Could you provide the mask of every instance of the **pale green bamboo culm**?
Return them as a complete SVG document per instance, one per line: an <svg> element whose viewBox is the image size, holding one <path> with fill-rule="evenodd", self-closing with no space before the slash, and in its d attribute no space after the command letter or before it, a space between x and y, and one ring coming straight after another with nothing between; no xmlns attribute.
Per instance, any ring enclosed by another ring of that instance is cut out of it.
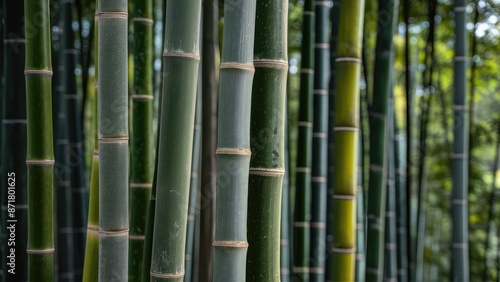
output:
<svg viewBox="0 0 500 282"><path fill-rule="evenodd" d="M136 0L134 4L134 15L132 19L134 26L134 72L132 102L132 121L130 183L130 224L129 247L129 279L134 281L139 280L142 275L146 221L152 185L153 169L153 134L152 130L153 110L153 47L153 0Z"/></svg>
<svg viewBox="0 0 500 282"><path fill-rule="evenodd" d="M252 86L254 74L254 39L256 4L256 0L246 0L235 2L226 1L224 7L224 23L222 55L220 69L219 105L218 122L217 171L215 237L213 244L214 248L214 266L213 281L218 282L246 281L246 260L248 244L247 239L247 221L248 185L250 158L250 117Z"/></svg>
<svg viewBox="0 0 500 282"><path fill-rule="evenodd" d="M99 0L97 5L98 47L98 102L99 176L99 281L126 281L128 276L128 238L129 232L128 199L128 92L127 29L127 0L107 1Z"/></svg>
<svg viewBox="0 0 500 282"><path fill-rule="evenodd" d="M333 179L333 215L332 266L333 281L355 281L356 231L356 211L357 159L359 132L359 88L364 4L364 0L342 0L340 4L341 8L338 33L336 65L336 76L334 136L335 152Z"/></svg>
<svg viewBox="0 0 500 282"><path fill-rule="evenodd" d="M93 121L95 135L90 187L89 196L89 201L86 244L83 271L83 281L98 281L99 257L99 160L98 133L97 129L98 125L97 103L98 95L98 83L97 79L98 75L98 26L97 28L98 17L94 15L94 54L95 70L94 95L95 103L93 104L94 122Z"/></svg>
<svg viewBox="0 0 500 282"><path fill-rule="evenodd" d="M466 4L465 0L455 0L455 35L454 76L454 118L453 137L452 160L452 181L453 185L452 192L452 239L451 246L452 252L451 281L469 281L469 260L468 237L468 173L467 160L468 144L466 98L465 91L466 91L467 43L466 26Z"/></svg>
<svg viewBox="0 0 500 282"><path fill-rule="evenodd" d="M288 0L257 0L256 13L254 59L255 72L252 93L252 107L250 125L250 131L252 158L250 162L249 183L247 232L249 245L247 262L246 281L280 281L280 223L282 191L285 163L284 121L285 117L287 76L288 68L287 41Z"/></svg>
<svg viewBox="0 0 500 282"><path fill-rule="evenodd" d="M185 273L184 265L185 261L185 238L186 234L192 155L192 148L199 61L199 38L201 10L201 0L192 1L176 0L169 0L166 7L165 38L163 56L163 82L158 151L158 166L153 241L150 276L152 281L183 281Z"/></svg>
<svg viewBox="0 0 500 282"><path fill-rule="evenodd" d="M54 163L52 118L52 78L50 24L50 14L49 1L43 0L25 0L25 27L35 26L39 28L35 29L25 28L26 42L25 73L27 109L27 137L28 143L26 164L28 168L28 245L27 249L28 257L28 277L30 281L52 281L54 264L53 203L54 175L53 171Z"/></svg>

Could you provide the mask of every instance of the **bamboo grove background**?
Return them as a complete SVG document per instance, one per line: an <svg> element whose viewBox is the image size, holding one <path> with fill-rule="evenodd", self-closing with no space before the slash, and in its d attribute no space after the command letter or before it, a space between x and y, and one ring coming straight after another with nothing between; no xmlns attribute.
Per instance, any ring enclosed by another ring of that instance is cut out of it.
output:
<svg viewBox="0 0 500 282"><path fill-rule="evenodd" d="M243 0L141 0L131 1L47 0L1 1L1 150L1 281L361 281L500 281L500 217L499 198L500 102L500 2L496 0L377 0ZM15 172L16 276L9 275L8 182L8 173Z"/></svg>

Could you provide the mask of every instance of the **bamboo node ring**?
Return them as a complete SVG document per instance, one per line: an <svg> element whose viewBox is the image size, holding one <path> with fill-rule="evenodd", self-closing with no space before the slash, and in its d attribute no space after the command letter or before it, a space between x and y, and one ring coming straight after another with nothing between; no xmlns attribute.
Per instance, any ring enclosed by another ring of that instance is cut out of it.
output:
<svg viewBox="0 0 500 282"><path fill-rule="evenodd" d="M239 248L247 248L249 244L247 243L249 242L235 241L213 241L212 245L215 247L220 247Z"/></svg>
<svg viewBox="0 0 500 282"><path fill-rule="evenodd" d="M47 75L52 76L53 74L54 73L50 70L25 70L24 73L26 75Z"/></svg>

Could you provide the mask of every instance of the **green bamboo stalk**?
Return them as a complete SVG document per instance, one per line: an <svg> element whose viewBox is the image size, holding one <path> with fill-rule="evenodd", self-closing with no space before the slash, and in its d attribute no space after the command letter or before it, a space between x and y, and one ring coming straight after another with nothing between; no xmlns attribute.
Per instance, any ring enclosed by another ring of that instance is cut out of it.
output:
<svg viewBox="0 0 500 282"><path fill-rule="evenodd" d="M99 70L98 77L99 152L99 251L99 281L126 280L128 276L128 237L129 233L128 198L128 97L127 89L128 85L127 36L127 0L111 1L99 0L96 13L98 18L98 66Z"/></svg>
<svg viewBox="0 0 500 282"><path fill-rule="evenodd" d="M496 186L496 179L500 157L500 127L497 136L497 140L495 156L493 167L493 178L492 182L489 202L488 217L487 225L485 243L484 241L485 249L483 275L482 277L483 281L488 281L488 251L490 247L492 221L493 223L496 196L498 193Z"/></svg>
<svg viewBox="0 0 500 282"><path fill-rule="evenodd" d="M288 117L289 107L288 98L285 98L286 102L285 108L284 123L285 128L284 137L284 144L285 148L284 153L284 170L285 170L282 189L281 207L280 252L280 277L282 282L290 282L290 213L290 179L289 148L289 126ZM289 79L288 75L286 79Z"/></svg>
<svg viewBox="0 0 500 282"><path fill-rule="evenodd" d="M363 157L362 142L358 142L357 161L357 165L358 169L357 174L356 215L356 244L355 281L363 282L365 279L366 262L365 255L366 246L365 227L364 197L363 178L362 159ZM362 118L360 115L360 121Z"/></svg>
<svg viewBox="0 0 500 282"><path fill-rule="evenodd" d="M321 281L325 280L325 270L326 214L327 183L328 141L328 103L329 63L329 38L328 29L330 9L328 1L315 0L315 45L314 66L313 115L312 158L311 183L311 198L312 202L310 230L310 254L311 258L309 264L311 281Z"/></svg>
<svg viewBox="0 0 500 282"><path fill-rule="evenodd" d="M84 186L84 166L85 166L83 149L82 118L81 104L78 93L77 79L75 74L75 70L80 56L79 50L75 48L74 32L72 27L73 23L73 18L74 0L63 2L63 24L62 51L65 57L64 63L65 67L64 77L65 85L63 100L66 109L68 149L69 154L66 152L67 163L70 169L69 174L69 179L71 195L71 200L70 205L72 217L72 230L73 240L76 244L72 246L73 250L73 269L73 276L76 281L82 280L83 264L83 260L85 249L85 243L79 244L75 242L84 242L86 237L85 230L87 219L87 211L88 191Z"/></svg>
<svg viewBox="0 0 500 282"><path fill-rule="evenodd" d="M196 223L195 221L197 212L199 208L197 202L198 191L199 184L201 140L202 104L202 95L201 75L202 69L200 66L198 74L198 81L196 101L196 109L194 126L192 150L193 150L190 180L189 201L189 207L187 221L186 249L185 252L185 267L186 273L184 279L185 282L189 282L194 280L193 270L195 267L194 263L195 255L195 235Z"/></svg>
<svg viewBox="0 0 500 282"><path fill-rule="evenodd" d="M340 14L336 66L337 72L336 77L334 137L335 149L335 156L333 176L333 231L333 252L332 263L333 281L353 281L355 277L356 231L356 200L355 202L357 180L356 157L358 148L359 108L359 86L363 20L364 4L363 0L354 1L342 0L340 4L342 10Z"/></svg>
<svg viewBox="0 0 500 282"><path fill-rule="evenodd" d="M199 40L201 1L194 1L170 0L166 4L165 39L163 57L164 70L163 77L163 86L160 136L158 152L158 165L157 184L155 213L151 265L151 281L183 281L185 273L184 269L185 241L187 222L190 175L190 170L192 159L192 147L199 59Z"/></svg>
<svg viewBox="0 0 500 282"><path fill-rule="evenodd" d="M65 281L72 281L74 277L74 260L68 258L74 258L74 240L73 217L71 180L72 167L70 167L68 155L70 151L69 138L68 134L69 124L67 117L68 113L67 106L65 102L65 98L68 82L66 78L67 57L65 53L65 43L67 35L70 31L66 30L65 22L66 20L65 5L62 1L58 1L57 6L57 18L56 22L58 39L54 45L54 63L57 67L54 74L54 85L53 114L55 137L55 157L56 195L57 203L56 207L57 223L57 241L56 245L57 255L56 259L58 272L58 280Z"/></svg>
<svg viewBox="0 0 500 282"><path fill-rule="evenodd" d="M216 163L217 123L218 91L218 67L220 58L219 45L219 0L205 0L203 6L202 49L202 108L202 151L200 205L200 230L199 234L200 238L199 260L198 275L207 282L213 282L213 250L212 243L215 237L215 204L216 182Z"/></svg>
<svg viewBox="0 0 500 282"><path fill-rule="evenodd" d="M388 133L388 162L387 185L386 205L385 210L385 239L384 270L384 281L397 281L397 258L396 229L396 209L395 166L394 135L395 137L394 124L394 115L393 90L391 89L388 105L387 119Z"/></svg>
<svg viewBox="0 0 500 282"><path fill-rule="evenodd" d="M287 42L288 0L257 0L256 23L254 58L255 72L252 96L252 110L250 124L250 145L252 149L252 158L250 162L248 201L248 222L247 227L248 241L250 246L248 251L246 281L280 281L280 228L282 189L285 165L284 160L285 153L284 128L288 66Z"/></svg>
<svg viewBox="0 0 500 282"><path fill-rule="evenodd" d="M130 192L130 223L128 277L132 280L139 280L143 273L143 263L145 232L148 207L151 192L153 172L153 127L152 123L153 115L153 81L152 77L153 51L151 47L153 43L153 0L136 0L134 4L134 15L132 19L134 26L134 82L132 98L132 130L130 180L129 186Z"/></svg>
<svg viewBox="0 0 500 282"><path fill-rule="evenodd" d="M326 232L326 258L325 265L327 266L325 269L325 280L328 282L333 281L333 275L331 266L332 264L332 243L333 235L332 233L333 215L332 211L333 207L333 177L334 166L333 168L334 160L334 135L333 126L329 126L328 137L328 154L327 193L327 204L326 211L327 209ZM330 48L330 71L329 94L329 105L328 122L330 125L334 125L335 111L335 81L336 65L335 61L336 57L337 41L340 10L340 0L334 0L331 13L331 25Z"/></svg>
<svg viewBox="0 0 500 282"><path fill-rule="evenodd" d="M396 121L397 121L396 117L394 118L395 134L394 144L395 156L395 177L396 211L396 224L397 236L396 240L397 246L397 263L398 281L408 281L408 262L407 229L407 218L406 214L407 210L406 206L407 202L406 185L405 181L409 181L406 178L406 172L405 165L410 165L406 161L405 141L403 136L399 134Z"/></svg>
<svg viewBox="0 0 500 282"><path fill-rule="evenodd" d="M246 276L247 238L248 174L250 163L250 110L254 72L254 41L256 0L249 0L236 3L225 2L224 9L224 22L222 55L220 69L219 107L218 123L217 162L217 191L214 250L214 260L213 281L244 281Z"/></svg>
<svg viewBox="0 0 500 282"><path fill-rule="evenodd" d="M454 9L455 13L455 36L454 77L454 116L452 162L452 223L452 275L451 280L456 281L469 281L468 222L468 208L467 204L468 194L468 176L467 163L468 157L466 153L468 144L467 131L467 124L466 97L465 93L466 89L467 39L467 32L465 28L466 22L465 16L466 12L466 5L465 0L456 0Z"/></svg>
<svg viewBox="0 0 500 282"><path fill-rule="evenodd" d="M36 26L37 29L25 28L26 44L26 54L25 71L27 110L27 157L26 162L28 173L28 241L27 251L28 255L28 277L30 281L52 281L53 277L54 246L53 221L54 154L53 148L52 111L52 79L50 29L50 14L49 1L37 0L25 0L25 27Z"/></svg>
<svg viewBox="0 0 500 282"><path fill-rule="evenodd" d="M374 76L374 84L373 101L370 107L370 166L367 215L368 220L367 225L367 258L366 279L370 281L381 281L383 277L384 251L384 237L386 194L386 189L385 176L387 169L385 148L386 138L386 123L388 99L390 90L390 76L391 60L393 49L393 42L394 22L397 18L395 11L396 5L394 0L378 0L378 18L376 52Z"/></svg>
<svg viewBox="0 0 500 282"><path fill-rule="evenodd" d="M313 119L314 61L315 23L315 17L314 0L306 0L304 4L302 36L303 35L301 55L301 71L300 82L298 132L295 190L294 220L293 227L293 262L292 269L293 275L292 279L299 279L302 281L308 281L310 272L309 266L310 256L310 231L311 209L311 182Z"/></svg>
<svg viewBox="0 0 500 282"><path fill-rule="evenodd" d="M28 211L26 207L27 203L27 169L25 165L27 144L26 100L25 79L23 73L25 62L25 40L22 36L24 25L23 21L24 1L3 1L2 7L4 12L3 17L4 21L2 37L3 41L2 46L4 84L2 88L2 96L1 100L2 106L2 119L1 156L2 174L5 178L1 185L1 231L2 275L0 281L13 281L15 277L20 281L28 281L28 256L26 252L28 237ZM12 243L9 244L10 234L7 229L9 225L8 219L16 220L15 225L15 274L8 272L11 254ZM9 200L13 201L10 191L15 191L15 202L9 202L15 205L16 209L15 217L8 217ZM13 181L15 189L8 189ZM15 178L9 180L9 177Z"/></svg>
<svg viewBox="0 0 500 282"><path fill-rule="evenodd" d="M93 108L94 118L93 122L95 135L90 186L87 231L86 245L82 281L98 281L99 267L99 160L98 123L98 50L98 16L94 15L94 24L95 28L94 33L94 67L95 71L94 92L94 96L95 102L92 104Z"/></svg>

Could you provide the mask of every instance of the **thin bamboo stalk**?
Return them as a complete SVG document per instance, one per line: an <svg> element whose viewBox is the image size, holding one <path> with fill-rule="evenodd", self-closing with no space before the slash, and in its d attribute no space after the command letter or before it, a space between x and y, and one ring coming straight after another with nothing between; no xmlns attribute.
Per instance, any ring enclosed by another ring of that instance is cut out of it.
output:
<svg viewBox="0 0 500 282"><path fill-rule="evenodd" d="M286 100L284 124L285 128L284 139L285 137L284 144L285 148L284 153L284 170L285 170L282 189L281 207L280 252L280 277L282 282L290 282L290 221L291 223L290 216L291 215L290 208L290 179L289 148L289 134L288 109L289 105L287 96ZM289 79L288 75L286 79Z"/></svg>
<svg viewBox="0 0 500 282"><path fill-rule="evenodd" d="M288 66L287 42L288 0L257 0L256 13L254 58L255 72L252 99L252 109L250 123L250 145L252 149L252 156L249 173L248 220L247 228L248 240L250 246L248 250L246 281L280 281L280 225L282 189L285 165L284 160L285 153L284 128Z"/></svg>
<svg viewBox="0 0 500 282"><path fill-rule="evenodd" d="M192 147L196 100L196 91L199 62L199 39L201 8L201 0L194 1L171 0L166 2L165 40L164 44L163 59L164 64L161 119L161 127L159 128L158 169L156 195L157 203L155 207L153 241L151 263L151 281L183 281L185 273L184 267L185 257L185 239L186 233L189 195L190 171L192 159Z"/></svg>
<svg viewBox="0 0 500 282"><path fill-rule="evenodd" d="M395 155L395 174L396 214L396 224L397 236L396 240L397 246L397 255L398 281L408 281L408 263L407 226L408 223L406 214L407 210L406 206L407 204L407 198L405 181L408 181L405 176L406 171L405 166L410 164L406 162L405 141L403 136L399 134L399 132L396 121L397 121L396 116L394 122L395 130L395 137L394 141Z"/></svg>
<svg viewBox="0 0 500 282"><path fill-rule="evenodd" d="M467 204L468 194L467 146L468 146L467 124L466 97L465 93L466 89L467 40L466 21L465 17L466 11L466 5L465 0L456 0L454 5L455 19L455 44L454 67L454 116L452 162L452 248L452 264L451 271L452 275L451 280L458 281L469 281L469 270L468 229L468 208Z"/></svg>
<svg viewBox="0 0 500 282"><path fill-rule="evenodd" d="M295 179L295 199L294 212L293 235L293 262L292 269L293 275L292 279L299 279L302 281L309 281L310 239L311 201L311 175L312 157L313 113L314 66L315 14L314 4L314 0L306 0L304 3L302 30L301 70L300 81L298 132L296 174Z"/></svg>
<svg viewBox="0 0 500 282"><path fill-rule="evenodd" d="M26 54L25 71L27 110L27 158L26 162L28 173L28 244L27 248L28 258L28 277L30 281L53 281L54 246L53 221L53 209L54 159L53 144L51 86L52 79L50 29L50 14L49 1L39 0L25 0L25 27L37 26L38 29L25 28L26 44Z"/></svg>
<svg viewBox="0 0 500 282"><path fill-rule="evenodd" d="M341 0L340 6L342 10L340 14L336 65L337 72L336 77L335 115L334 130L335 156L333 176L333 233L333 248L332 269L334 281L353 281L355 277L356 233L356 191L358 173L356 169L359 131L359 88L363 26L364 1Z"/></svg>
<svg viewBox="0 0 500 282"><path fill-rule="evenodd" d="M153 108L153 76L152 72L153 60L153 51L151 47L153 43L153 0L136 0L134 4L134 15L132 19L134 26L134 80L132 100L132 127L130 181L129 185L130 193L130 221L128 277L133 280L138 280L142 277L145 233L148 207L151 192L153 172L153 134L152 130Z"/></svg>
<svg viewBox="0 0 500 282"><path fill-rule="evenodd" d="M192 150L193 150L190 180L189 203L189 207L187 221L186 250L185 251L185 266L186 274L184 278L184 282L194 281L193 274L195 254L195 235L196 227L195 220L197 212L199 208L197 199L199 187L200 159L201 147L201 142L202 102L202 90L201 79L202 69L200 66L198 74L198 81L196 103L196 109L194 126Z"/></svg>
<svg viewBox="0 0 500 282"><path fill-rule="evenodd" d="M214 266L213 281L244 281L246 276L247 236L248 177L250 162L250 110L254 72L254 41L256 0L235 2L224 2L224 22L222 56L220 68L219 108L218 123L217 162L217 191L214 250Z"/></svg>
<svg viewBox="0 0 500 282"><path fill-rule="evenodd" d="M497 195L498 191L496 186L497 174L500 158L500 129L497 135L497 140L495 156L493 167L493 177L489 202L488 217L487 225L485 243L484 241L485 249L483 274L482 277L483 281L488 281L488 274L489 270L488 265L488 252L490 247L491 235L490 237L491 231L492 223L494 215L496 195Z"/></svg>
<svg viewBox="0 0 500 282"><path fill-rule="evenodd" d="M202 50L202 113L203 117L202 122L202 147L200 205L200 243L199 258L200 262L198 268L199 278L203 279L207 282L213 282L213 250L212 243L215 237L215 204L216 182L216 158L215 154L217 139L217 116L218 94L218 81L219 47L219 9L219 0L205 0L203 5Z"/></svg>
<svg viewBox="0 0 500 282"><path fill-rule="evenodd" d="M23 73L25 62L25 39L21 37L23 30L24 1L3 1L2 5L4 23L2 48L3 78L1 105L2 132L1 141L1 170L5 180L1 183L1 232L2 273L0 281L10 281L16 278L21 281L28 281L28 255L25 250L27 249L28 235L27 182L26 154L27 146L26 99L25 79ZM9 225L8 220L15 220L15 251L13 255L10 249L14 246L8 241L11 233L6 229ZM15 205L15 217L8 217L9 203ZM15 270L8 270L13 268L8 265L12 256L15 256ZM15 192L14 197L8 196Z"/></svg>
<svg viewBox="0 0 500 282"><path fill-rule="evenodd" d="M54 75L53 115L55 136L55 157L56 195L57 236L56 247L57 253L56 262L58 271L57 276L58 280L65 281L71 281L74 277L74 260L69 258L74 258L74 248L73 209L72 201L71 176L72 169L69 163L68 153L70 152L69 137L68 131L69 127L69 122L67 118L68 112L65 98L68 82L66 78L67 57L64 51L67 34L71 32L66 29L65 23L66 19L65 5L62 1L58 1L57 6L57 18L56 23L58 34L58 40L54 46L54 64L57 66Z"/></svg>
<svg viewBox="0 0 500 282"><path fill-rule="evenodd" d="M94 94L95 103L93 103L94 123L95 138L90 186L87 231L86 245L82 281L98 281L99 267L99 163L98 120L98 47L98 18L95 14L94 19L95 32L94 33L94 67L95 71Z"/></svg>
<svg viewBox="0 0 500 282"><path fill-rule="evenodd" d="M328 98L329 69L329 60L330 52L328 28L330 10L328 1L315 0L315 44L314 65L313 116L312 157L311 182L311 198L312 202L310 230L310 281L325 281L325 264L326 220L328 160L327 148L328 146Z"/></svg>
<svg viewBox="0 0 500 282"><path fill-rule="evenodd" d="M325 280L328 282L333 281L333 275L331 266L332 264L332 247L333 233L332 235L333 227L333 215L332 211L333 207L333 193L334 149L334 135L333 126L329 126L328 135L328 155L327 160L328 164L327 183L327 205L326 209L327 213L326 224L326 258L325 265L327 266L325 269ZM335 83L336 63L335 63L337 47L337 41L339 21L340 7L340 0L334 0L331 12L331 25L330 48L330 74L328 106L328 124L333 125L335 116Z"/></svg>
<svg viewBox="0 0 500 282"><path fill-rule="evenodd" d="M394 122L395 124L394 113L393 90L391 89L388 105L387 123L388 129L388 163L387 186L385 217L385 237L384 281L397 281L397 257L396 228L396 209L395 164L394 135L395 137ZM392 73L390 77L394 77Z"/></svg>
<svg viewBox="0 0 500 282"><path fill-rule="evenodd" d="M99 0L96 13L98 18L98 94L98 110L99 122L98 126L99 148L99 238L99 281L126 280L128 276L128 237L129 233L128 198L128 114L127 35L127 12L128 6L126 0L112 1L113 2Z"/></svg>
<svg viewBox="0 0 500 282"><path fill-rule="evenodd" d="M386 203L386 192L387 188L385 176L387 172L386 155L386 133L387 127L386 123L387 115L388 99L390 91L390 72L393 53L393 42L394 24L397 18L395 15L397 6L394 0L378 0L378 19L376 49L374 77L374 83L373 102L370 108L370 165L368 199L367 216L368 220L367 225L367 258L366 279L370 281L381 281L383 277L384 252L383 250L385 218L384 216Z"/></svg>
<svg viewBox="0 0 500 282"><path fill-rule="evenodd" d="M357 175L356 214L356 259L355 266L356 270L355 277L355 281L361 282L365 281L365 271L366 265L365 252L366 248L365 225L364 199L363 176L362 162L363 154L362 146L361 142L358 142L357 160L357 164L358 168Z"/></svg>

